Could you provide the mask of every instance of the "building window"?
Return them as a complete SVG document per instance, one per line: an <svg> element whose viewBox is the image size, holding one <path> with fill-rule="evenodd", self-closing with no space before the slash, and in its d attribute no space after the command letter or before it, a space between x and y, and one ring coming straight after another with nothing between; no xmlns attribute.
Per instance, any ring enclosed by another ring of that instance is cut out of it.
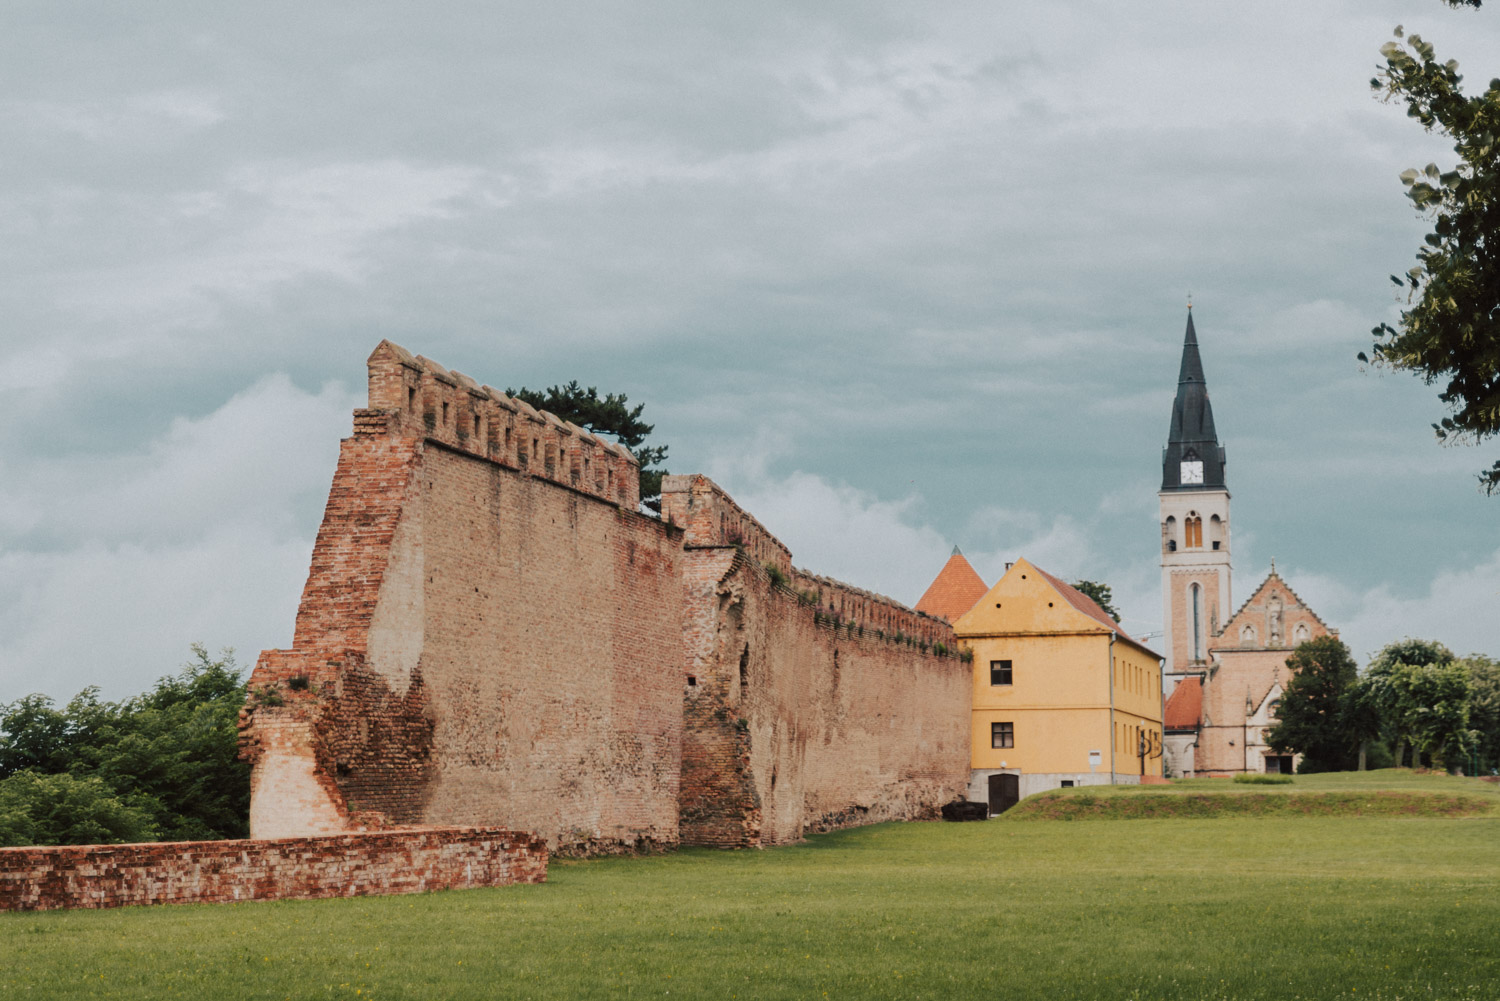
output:
<svg viewBox="0 0 1500 1001"><path fill-rule="evenodd" d="M1192 660L1197 661L1203 660L1202 597L1202 588L1195 582L1190 588L1190 598L1192 622Z"/></svg>
<svg viewBox="0 0 1500 1001"><path fill-rule="evenodd" d="M1202 529L1202 518L1195 515L1191 515L1185 519L1185 548L1201 548L1203 544Z"/></svg>
<svg viewBox="0 0 1500 1001"><path fill-rule="evenodd" d="M1014 744L1013 722L994 722L992 726L992 748L1012 748Z"/></svg>
<svg viewBox="0 0 1500 1001"><path fill-rule="evenodd" d="M991 660L990 665L990 685L995 686L1013 684L1012 660Z"/></svg>

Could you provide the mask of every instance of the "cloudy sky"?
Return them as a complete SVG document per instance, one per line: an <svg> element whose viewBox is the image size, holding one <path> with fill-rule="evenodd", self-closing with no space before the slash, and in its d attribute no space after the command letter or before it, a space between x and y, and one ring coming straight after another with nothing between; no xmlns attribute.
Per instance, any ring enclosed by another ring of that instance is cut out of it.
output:
<svg viewBox="0 0 1500 1001"><path fill-rule="evenodd" d="M1406 633L1500 655L1500 501L1479 494L1474 477L1496 448L1439 448L1428 426L1445 411L1417 378L1362 370L1354 356L1399 305L1386 275L1407 269L1425 228L1403 200L1398 171L1453 155L1367 87L1394 24L1421 31L1479 83L1500 72L1500 12L1450 11L1436 0L1273 3L861 3L651 4L7 4L0 39L0 406L0 701L38 690L64 699L89 683L126 696L185 661L190 642L234 647L247 665L261 648L286 646L339 441L363 396L364 359L382 336L502 388L578 379L645 403L675 472L708 472L790 545L799 564L914 603L956 543L989 581L1022 554L1057 574L1112 583L1135 633L1161 628L1155 496L1190 291L1233 495L1236 603L1276 566L1361 657Z"/></svg>

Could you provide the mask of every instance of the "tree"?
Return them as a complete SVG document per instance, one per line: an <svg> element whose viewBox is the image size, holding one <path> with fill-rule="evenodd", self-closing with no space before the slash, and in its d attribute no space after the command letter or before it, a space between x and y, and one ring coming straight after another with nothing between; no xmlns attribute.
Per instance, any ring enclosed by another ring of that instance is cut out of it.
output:
<svg viewBox="0 0 1500 1001"><path fill-rule="evenodd" d="M1407 638L1387 645L1372 660L1366 669L1363 680L1368 690L1368 698L1379 714L1382 730L1394 746L1394 765L1402 766L1408 742L1413 744L1413 767L1419 765L1419 752L1412 737L1408 686L1397 677L1404 667L1451 663L1455 657L1448 648L1434 641Z"/></svg>
<svg viewBox="0 0 1500 1001"><path fill-rule="evenodd" d="M1304 756L1299 770L1307 772L1343 770L1351 767L1359 741L1348 714L1348 693L1355 686L1358 676L1357 666L1347 646L1335 636L1322 636L1299 644L1286 661L1292 674L1277 710L1277 723L1268 735L1268 743L1280 754L1299 753Z"/></svg>
<svg viewBox="0 0 1500 1001"><path fill-rule="evenodd" d="M1480 769L1485 772L1492 772L1500 767L1500 661L1478 654L1473 654L1461 661L1468 671L1470 682L1469 723L1475 733L1475 751Z"/></svg>
<svg viewBox="0 0 1500 1001"><path fill-rule="evenodd" d="M194 658L176 675L164 677L149 692L121 702L100 701L97 688L87 688L59 711L46 696L32 695L0 708L0 780L24 775L69 776L77 780L102 783L109 796L87 789L23 782L12 789L12 799L36 794L69 804L113 798L148 817L149 835L175 840L208 840L248 835L249 766L238 758L238 715L246 690L230 651L213 660L201 645L193 645ZM55 823L39 829L62 830Z"/></svg>
<svg viewBox="0 0 1500 1001"><path fill-rule="evenodd" d="M158 834L148 807L121 797L105 782L97 777L79 778L67 773L45 775L24 769L0 781L0 847L35 845L122 843L155 840Z"/></svg>
<svg viewBox="0 0 1500 1001"><path fill-rule="evenodd" d="M553 386L544 391L507 389L507 394L525 401L536 409L545 410L564 420L569 421L594 433L608 434L630 450L640 464L640 498L651 510L659 512L662 478L668 471L660 465L667 459L668 447L664 445L649 446L644 443L655 427L640 420L645 404L629 407L626 395L611 393L601 397L595 387L584 388L575 380L563 386Z"/></svg>
<svg viewBox="0 0 1500 1001"><path fill-rule="evenodd" d="M1087 580L1074 581L1072 586L1090 598L1117 622L1121 621L1121 616L1113 605L1112 589L1106 584Z"/></svg>
<svg viewBox="0 0 1500 1001"><path fill-rule="evenodd" d="M1439 441L1481 441L1500 432L1500 79L1492 79L1486 92L1468 97L1461 92L1457 62L1438 63L1433 46L1414 34L1402 43L1403 31L1398 25L1394 40L1381 48L1386 63L1370 84L1383 100L1405 102L1409 116L1418 119L1425 129L1453 138L1459 163L1446 173L1432 163L1420 171L1411 168L1400 175L1412 203L1435 222L1417 253L1418 263L1402 277L1392 275L1393 282L1408 289L1407 305L1395 327L1383 322L1372 330L1375 340L1371 354L1360 353L1361 360L1413 372L1429 383L1446 382L1439 398L1454 411L1433 426ZM1478 477L1488 494L1500 491L1499 461ZM1450 6L1480 6L1480 0L1447 0Z"/></svg>

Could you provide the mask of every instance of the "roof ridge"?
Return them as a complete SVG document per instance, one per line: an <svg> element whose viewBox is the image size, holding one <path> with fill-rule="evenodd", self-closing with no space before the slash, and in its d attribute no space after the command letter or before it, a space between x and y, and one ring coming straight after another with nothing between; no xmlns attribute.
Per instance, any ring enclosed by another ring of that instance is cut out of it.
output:
<svg viewBox="0 0 1500 1001"><path fill-rule="evenodd" d="M1136 643L1140 642L1129 635L1120 626L1097 602L1076 588L1039 567L1031 564L1059 593L1063 597L1078 610L1108 626L1113 631ZM1080 606L1078 601L1087 602L1086 606Z"/></svg>
<svg viewBox="0 0 1500 1001"><path fill-rule="evenodd" d="M1336 633L1334 629L1328 625L1276 570L1272 569L1262 580L1234 613L1229 617L1216 635L1224 635L1230 624L1244 612L1249 605L1273 578L1279 581L1300 607L1306 611L1326 630L1331 634Z"/></svg>

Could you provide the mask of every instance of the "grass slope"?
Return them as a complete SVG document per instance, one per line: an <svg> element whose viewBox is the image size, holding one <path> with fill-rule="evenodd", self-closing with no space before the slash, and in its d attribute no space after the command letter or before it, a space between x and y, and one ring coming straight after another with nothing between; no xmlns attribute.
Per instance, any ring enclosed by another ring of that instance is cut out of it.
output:
<svg viewBox="0 0 1500 1001"><path fill-rule="evenodd" d="M1321 817L1295 818L883 825L817 837L805 844L763 852L682 851L668 856L555 863L547 885L386 898L0 915L0 998L776 998L1319 999L1494 998L1500 995L1500 816L1464 820Z"/></svg>
<svg viewBox="0 0 1500 1001"><path fill-rule="evenodd" d="M1004 815L1007 820L1073 820L1190 817L1344 816L1355 817L1437 817L1448 818L1500 815L1500 786L1468 778L1391 769L1376 772L1303 775L1286 784L1239 783L1224 779L1194 779L1163 785L1125 786L1092 786L1054 790L1027 798Z"/></svg>

